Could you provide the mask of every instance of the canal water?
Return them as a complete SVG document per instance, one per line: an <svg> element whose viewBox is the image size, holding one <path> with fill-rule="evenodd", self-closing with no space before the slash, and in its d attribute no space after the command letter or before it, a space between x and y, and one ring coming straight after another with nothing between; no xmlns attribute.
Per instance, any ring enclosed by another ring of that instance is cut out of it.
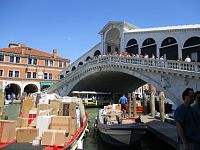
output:
<svg viewBox="0 0 200 150"><path fill-rule="evenodd" d="M87 108L86 111L89 115L89 121L88 125L89 133L85 136L83 146L84 146L84 150L115 150L118 148L114 147L113 147L108 144L103 142L99 136L97 131L96 131L94 127L97 115L99 108ZM155 135L148 133L146 137L139 143L142 143L143 146L137 146L133 148L129 148L128 150L162 150L174 150L174 149L163 141L155 137ZM17 120L18 114L19 116L20 104L15 104L11 105L5 106L4 112L5 112L9 119L10 120ZM124 148L123 150L125 150Z"/></svg>

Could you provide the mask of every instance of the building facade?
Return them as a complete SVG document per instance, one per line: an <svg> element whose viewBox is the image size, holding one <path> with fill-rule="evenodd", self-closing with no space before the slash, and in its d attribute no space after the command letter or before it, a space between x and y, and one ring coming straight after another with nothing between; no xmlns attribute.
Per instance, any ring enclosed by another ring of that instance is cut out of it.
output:
<svg viewBox="0 0 200 150"><path fill-rule="evenodd" d="M44 90L57 81L58 81L58 75L65 67L69 66L70 60L57 56L57 50L53 48L53 54L46 53L46 52L31 48L23 44L10 43L7 48L0 48L0 86L3 90L7 100L13 94L17 100L21 96L23 92L30 93L39 92Z"/></svg>

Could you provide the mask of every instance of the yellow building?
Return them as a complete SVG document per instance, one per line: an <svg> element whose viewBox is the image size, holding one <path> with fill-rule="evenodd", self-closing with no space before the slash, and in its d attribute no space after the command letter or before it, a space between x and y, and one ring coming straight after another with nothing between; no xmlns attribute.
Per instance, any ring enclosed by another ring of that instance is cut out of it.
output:
<svg viewBox="0 0 200 150"><path fill-rule="evenodd" d="M53 49L53 53L51 54L29 47L23 44L10 43L7 48L0 48L0 88L3 89L5 96L6 94L6 99L9 99L11 95L14 95L17 100L21 96L23 92L26 92L27 94L42 91L51 85L58 81L58 73L68 66L71 60L57 56L57 50Z"/></svg>

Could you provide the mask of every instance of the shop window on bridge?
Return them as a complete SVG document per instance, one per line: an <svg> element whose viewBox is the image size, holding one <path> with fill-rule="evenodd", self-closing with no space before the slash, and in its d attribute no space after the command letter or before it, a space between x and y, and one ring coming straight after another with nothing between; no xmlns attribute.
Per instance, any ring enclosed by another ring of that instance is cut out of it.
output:
<svg viewBox="0 0 200 150"><path fill-rule="evenodd" d="M74 71L76 68L77 67L73 66L71 71Z"/></svg>
<svg viewBox="0 0 200 150"><path fill-rule="evenodd" d="M138 54L138 47L137 40L136 39L133 39L129 40L127 44L125 50L126 48L126 52L128 52L132 57L133 53L134 55Z"/></svg>
<svg viewBox="0 0 200 150"><path fill-rule="evenodd" d="M111 46L107 46L107 54L110 54L111 52Z"/></svg>
<svg viewBox="0 0 200 150"><path fill-rule="evenodd" d="M15 77L18 78L19 76L19 71L15 71Z"/></svg>
<svg viewBox="0 0 200 150"><path fill-rule="evenodd" d="M79 62L78 67L82 66L83 64L83 62Z"/></svg>
<svg viewBox="0 0 200 150"><path fill-rule="evenodd" d="M102 54L101 53L99 50L96 50L94 54L94 57L97 57Z"/></svg>
<svg viewBox="0 0 200 150"><path fill-rule="evenodd" d="M64 75L60 75L60 79L64 78Z"/></svg>
<svg viewBox="0 0 200 150"><path fill-rule="evenodd" d="M151 38L147 38L142 44L141 53L143 55L147 54L149 57L152 57L153 55L156 56L156 44L155 40Z"/></svg>
<svg viewBox="0 0 200 150"><path fill-rule="evenodd" d="M160 51L160 57L163 56L166 58L164 59L171 60L178 60L178 44L175 38L171 37L166 37L168 38L165 38L161 44Z"/></svg>
<svg viewBox="0 0 200 150"><path fill-rule="evenodd" d="M182 56L184 61L186 57L189 56L193 62L197 62L196 61L200 62L200 37L192 37L188 39L187 39L184 44L182 51Z"/></svg>
<svg viewBox="0 0 200 150"><path fill-rule="evenodd" d="M10 58L10 62L14 62L14 55L11 55Z"/></svg>
<svg viewBox="0 0 200 150"><path fill-rule="evenodd" d="M86 61L92 60L92 59L89 55L86 59Z"/></svg>
<svg viewBox="0 0 200 150"><path fill-rule="evenodd" d="M0 61L4 61L4 55L2 54L0 54Z"/></svg>
<svg viewBox="0 0 200 150"><path fill-rule="evenodd" d="M71 71L66 71L66 75L67 74Z"/></svg>

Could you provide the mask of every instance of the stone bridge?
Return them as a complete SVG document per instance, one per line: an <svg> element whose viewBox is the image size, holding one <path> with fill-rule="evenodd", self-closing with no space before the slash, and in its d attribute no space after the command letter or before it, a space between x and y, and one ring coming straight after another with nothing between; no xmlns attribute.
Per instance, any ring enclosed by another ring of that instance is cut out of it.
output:
<svg viewBox="0 0 200 150"><path fill-rule="evenodd" d="M111 56L104 56L88 61L74 70L69 73L63 78L53 86L48 89L49 92L53 92L57 93L62 96L66 95L70 95L71 92L75 90L87 90L108 92L117 93L130 93L146 83L149 83L156 87L159 90L165 92L166 96L170 98L175 104L179 104L183 101L181 95L183 90L188 87L192 87L195 91L200 89L200 62L189 62L170 60L165 60L149 58L128 57L120 56Z"/></svg>

